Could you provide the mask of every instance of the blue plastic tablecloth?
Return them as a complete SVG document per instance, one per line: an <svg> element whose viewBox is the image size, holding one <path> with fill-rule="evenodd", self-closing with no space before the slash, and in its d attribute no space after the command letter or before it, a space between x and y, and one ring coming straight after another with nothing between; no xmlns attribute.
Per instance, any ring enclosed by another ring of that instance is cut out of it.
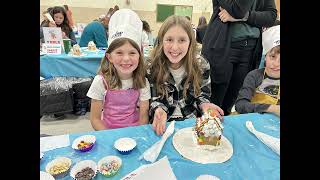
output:
<svg viewBox="0 0 320 180"><path fill-rule="evenodd" d="M251 120L256 130L270 135L275 137L280 138L280 118L271 114L264 114L253 113L247 114L228 116L224 117L224 136L230 141L233 146L233 155L229 160L223 163L200 164L184 158L177 152L172 144L172 136L169 137L157 159L167 156L174 173L177 179L189 179L195 180L199 175L206 174L217 176L222 180L235 180L239 179L258 180L269 180L280 179L280 157L248 131L245 125L246 120ZM119 179L144 164L149 162L137 160L143 152L161 138L153 132L151 125L143 125L145 126L131 127L118 129L75 134L70 134L70 144L72 144L73 140L78 137L85 134L90 134L95 135L97 139L96 144L92 150L85 153L75 152L70 146L45 152L44 158L40 161L40 170L45 172L45 167L47 163L56 158L62 156L68 157L72 159L72 166L80 161L89 159L97 162L106 155L115 155L121 158L123 164L118 174L113 177L107 179ZM124 137L131 137L137 141L137 147L128 155L122 155L113 148L113 144L117 139ZM175 123L175 132L182 128L194 126L195 119L190 119ZM105 179L104 176L98 173L95 180ZM69 175L62 179L72 179Z"/></svg>
<svg viewBox="0 0 320 180"><path fill-rule="evenodd" d="M66 54L54 55L46 55L40 56L40 76L41 76L47 79L47 78L56 77L84 77L82 78L89 77L94 77L100 65L100 63L105 53L105 50L100 50L97 52L83 52L87 55L77 57L75 56L71 56Z"/></svg>

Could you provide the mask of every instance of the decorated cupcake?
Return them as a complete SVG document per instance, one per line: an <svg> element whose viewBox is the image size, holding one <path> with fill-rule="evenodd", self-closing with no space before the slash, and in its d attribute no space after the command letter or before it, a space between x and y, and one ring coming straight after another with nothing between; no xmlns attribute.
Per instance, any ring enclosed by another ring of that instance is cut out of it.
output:
<svg viewBox="0 0 320 180"><path fill-rule="evenodd" d="M107 177L109 177L113 176L118 173L119 170L122 164L122 160L119 157L115 156L107 156L103 158L98 162L98 169L100 173Z"/></svg>

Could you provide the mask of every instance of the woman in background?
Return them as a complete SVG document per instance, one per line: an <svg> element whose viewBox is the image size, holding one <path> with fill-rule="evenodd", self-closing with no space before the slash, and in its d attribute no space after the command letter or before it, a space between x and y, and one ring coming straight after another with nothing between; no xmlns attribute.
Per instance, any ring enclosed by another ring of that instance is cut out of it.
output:
<svg viewBox="0 0 320 180"><path fill-rule="evenodd" d="M202 15L199 19L198 25L196 31L196 39L198 43L202 44L202 41L206 31L207 27L207 22L205 17L203 16Z"/></svg>
<svg viewBox="0 0 320 180"><path fill-rule="evenodd" d="M153 38L150 27L148 23L148 22L143 20L142 22L143 24L143 41L144 43L148 43L148 45L153 45L154 43Z"/></svg>

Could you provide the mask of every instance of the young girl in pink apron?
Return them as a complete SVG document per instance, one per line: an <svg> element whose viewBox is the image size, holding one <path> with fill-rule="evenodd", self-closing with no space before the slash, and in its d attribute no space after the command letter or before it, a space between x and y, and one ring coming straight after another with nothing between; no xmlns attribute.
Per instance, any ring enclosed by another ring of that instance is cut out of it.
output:
<svg viewBox="0 0 320 180"><path fill-rule="evenodd" d="M121 9L112 16L109 23L109 30L108 47L105 56L102 60L98 74L94 79L92 84L87 94L87 96L91 98L91 105L90 120L93 127L96 130L119 128L139 125L148 123L148 116L150 93L150 88L148 80L145 77L145 73L143 57L141 51L142 23L137 14L128 9Z"/></svg>

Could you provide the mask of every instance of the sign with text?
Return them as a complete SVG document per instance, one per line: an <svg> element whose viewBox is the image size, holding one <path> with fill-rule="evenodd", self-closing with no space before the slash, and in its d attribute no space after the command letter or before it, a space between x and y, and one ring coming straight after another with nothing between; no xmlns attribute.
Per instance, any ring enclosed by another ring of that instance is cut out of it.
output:
<svg viewBox="0 0 320 180"><path fill-rule="evenodd" d="M46 53L49 54L61 54L61 49L63 41L62 36L62 32L60 27L43 27L43 34L44 36Z"/></svg>
<svg viewBox="0 0 320 180"><path fill-rule="evenodd" d="M61 44L49 44L43 43L42 46L42 52L46 54L61 54L62 51Z"/></svg>

